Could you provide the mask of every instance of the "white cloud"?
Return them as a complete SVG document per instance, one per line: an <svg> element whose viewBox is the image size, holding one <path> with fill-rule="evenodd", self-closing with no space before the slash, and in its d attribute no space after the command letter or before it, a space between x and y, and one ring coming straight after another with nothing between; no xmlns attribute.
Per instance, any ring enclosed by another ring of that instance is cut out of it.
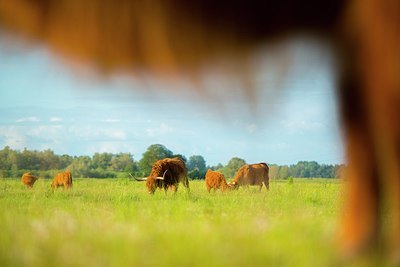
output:
<svg viewBox="0 0 400 267"><path fill-rule="evenodd" d="M147 135L152 137L158 135L166 134L174 132L174 128L170 126L165 123L161 123L158 127L154 128L150 128L146 129L146 131Z"/></svg>
<svg viewBox="0 0 400 267"><path fill-rule="evenodd" d="M259 127L255 124L247 124L246 126L246 130L250 133L254 133L258 128Z"/></svg>
<svg viewBox="0 0 400 267"><path fill-rule="evenodd" d="M116 139L125 140L126 138L126 133L124 131L120 130L109 130L105 132L106 136L112 137L112 138Z"/></svg>
<svg viewBox="0 0 400 267"><path fill-rule="evenodd" d="M40 126L31 128L26 131L26 134L30 136L42 137L48 139L52 139L54 136L59 135L64 133L65 129L63 126L57 125L42 125Z"/></svg>
<svg viewBox="0 0 400 267"><path fill-rule="evenodd" d="M14 149L21 149L25 148L27 143L26 141L26 137L20 132L18 128L12 126L10 127L1 127L0 130L0 139L3 139L4 141L2 145L4 146L8 146Z"/></svg>
<svg viewBox="0 0 400 267"><path fill-rule="evenodd" d="M326 126L322 123L318 122L310 122L305 120L299 119L301 120L284 120L280 121L280 123L289 134L303 134L308 132L320 130L324 128Z"/></svg>
<svg viewBox="0 0 400 267"><path fill-rule="evenodd" d="M235 120L233 123L233 126L236 127L240 128L242 130L246 131L248 133L252 134L256 132L259 128L259 127L256 123L252 122L247 122L239 120Z"/></svg>
<svg viewBox="0 0 400 267"><path fill-rule="evenodd" d="M50 122L59 122L63 121L63 119L58 117L51 117L50 120Z"/></svg>
<svg viewBox="0 0 400 267"><path fill-rule="evenodd" d="M72 126L68 128L68 133L76 137L81 138L85 138L89 139L94 138L106 139L119 140L126 140L127 136L126 132L122 130L110 128L107 128L97 127L89 125L90 126Z"/></svg>
<svg viewBox="0 0 400 267"><path fill-rule="evenodd" d="M24 122L38 122L40 121L39 118L38 118L34 116L30 117L20 118L15 121L19 123Z"/></svg>
<svg viewBox="0 0 400 267"><path fill-rule="evenodd" d="M38 150L48 149L65 151L65 153L70 153L69 149L74 149L74 145L81 146L81 151L87 151L88 147L91 152L110 152L115 153L123 151L130 151L131 147L127 147L127 142L125 142L127 135L123 130L115 129L105 129L100 127L86 126L82 127L76 126L67 127L59 125L21 126L17 126L0 126L0 147L8 146L14 149L21 150L25 148L32 149L40 149Z"/></svg>

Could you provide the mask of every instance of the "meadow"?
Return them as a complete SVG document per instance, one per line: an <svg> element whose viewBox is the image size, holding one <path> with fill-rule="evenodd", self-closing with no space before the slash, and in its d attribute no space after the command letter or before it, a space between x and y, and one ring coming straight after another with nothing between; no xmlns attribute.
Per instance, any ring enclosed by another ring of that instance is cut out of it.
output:
<svg viewBox="0 0 400 267"><path fill-rule="evenodd" d="M176 194L156 191L155 195L147 194L144 183L123 179L74 179L73 190L50 190L50 180L39 179L32 189L26 189L18 179L0 179L0 266L225 266L335 266L339 264L334 249L335 235L342 198L342 183L336 179L294 179L292 183L283 180L271 181L270 191L259 192L257 187L241 188L237 191L208 193L205 188L204 181L190 181L190 194L181 186Z"/></svg>

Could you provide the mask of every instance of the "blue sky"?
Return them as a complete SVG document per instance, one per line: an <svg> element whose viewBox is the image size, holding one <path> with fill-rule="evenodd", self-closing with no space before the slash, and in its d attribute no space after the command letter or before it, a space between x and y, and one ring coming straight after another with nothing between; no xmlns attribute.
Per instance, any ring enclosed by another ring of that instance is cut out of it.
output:
<svg viewBox="0 0 400 267"><path fill-rule="evenodd" d="M121 75L105 79L82 73L39 46L23 49L11 49L0 43L0 147L9 146L14 149L52 149L56 154L91 155L96 152L131 152L138 161L149 145L159 143L164 145L175 153L184 154L187 158L193 155L202 155L208 165L225 164L233 157L240 157L250 163L263 161L268 163L293 164L301 160L314 160L321 163L343 163L343 147L338 127L333 89L332 63L328 52L311 44L299 42L287 46L290 56L290 69L274 62L275 54L263 54L257 58L259 63L254 75L258 92L255 101L244 101L243 91L237 89L237 80L222 80L206 77L205 90L210 96L205 97L191 88L190 83L164 83L150 78L137 80Z"/></svg>

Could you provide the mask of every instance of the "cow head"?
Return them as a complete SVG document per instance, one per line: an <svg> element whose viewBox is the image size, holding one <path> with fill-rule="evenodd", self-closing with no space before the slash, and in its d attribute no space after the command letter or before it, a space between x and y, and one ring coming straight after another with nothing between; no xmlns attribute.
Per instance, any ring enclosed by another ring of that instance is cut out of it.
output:
<svg viewBox="0 0 400 267"><path fill-rule="evenodd" d="M230 189L235 189L236 191L239 187L239 184L237 182L233 181L231 182L229 182L228 185Z"/></svg>
<svg viewBox="0 0 400 267"><path fill-rule="evenodd" d="M131 177L135 179L135 180L140 182L145 181L146 181L146 187L149 194L153 194L154 193L157 186L157 178L160 178L161 177L157 177L156 178L152 177L151 176L147 178L137 178L133 176L130 174Z"/></svg>
<svg viewBox="0 0 400 267"><path fill-rule="evenodd" d="M158 185L158 181L163 181L165 177L165 173L166 174L168 170L169 169L165 170L162 177L161 176L153 177L148 177L146 180L146 187L149 194L154 194L155 191Z"/></svg>
<svg viewBox="0 0 400 267"><path fill-rule="evenodd" d="M146 187L149 194L154 194L155 190L157 186L156 183L156 179L155 179L150 178L146 180Z"/></svg>

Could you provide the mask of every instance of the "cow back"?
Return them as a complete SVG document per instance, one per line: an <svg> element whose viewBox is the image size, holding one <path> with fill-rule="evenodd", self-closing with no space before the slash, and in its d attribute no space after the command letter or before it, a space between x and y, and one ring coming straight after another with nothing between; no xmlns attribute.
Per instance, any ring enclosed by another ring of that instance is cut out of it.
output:
<svg viewBox="0 0 400 267"><path fill-rule="evenodd" d="M70 171L64 171L66 172L61 172L57 174L56 175L54 178L52 184L50 185L54 188L61 186L62 186L65 188L71 188L72 186L72 175Z"/></svg>
<svg viewBox="0 0 400 267"><path fill-rule="evenodd" d="M23 174L21 179L22 183L28 187L32 187L34 183L35 183L38 178L37 176L32 175L32 173L28 172Z"/></svg>
<svg viewBox="0 0 400 267"><path fill-rule="evenodd" d="M242 166L237 172L234 178L234 182L235 182L239 185L259 185L263 183L263 182L267 185L269 181L269 168L267 164L265 163L260 163L256 164L251 164Z"/></svg>
<svg viewBox="0 0 400 267"><path fill-rule="evenodd" d="M210 170L211 169L208 169L206 174L205 181L208 192L211 188L225 190L229 188L229 187L226 181L225 177L222 173Z"/></svg>

